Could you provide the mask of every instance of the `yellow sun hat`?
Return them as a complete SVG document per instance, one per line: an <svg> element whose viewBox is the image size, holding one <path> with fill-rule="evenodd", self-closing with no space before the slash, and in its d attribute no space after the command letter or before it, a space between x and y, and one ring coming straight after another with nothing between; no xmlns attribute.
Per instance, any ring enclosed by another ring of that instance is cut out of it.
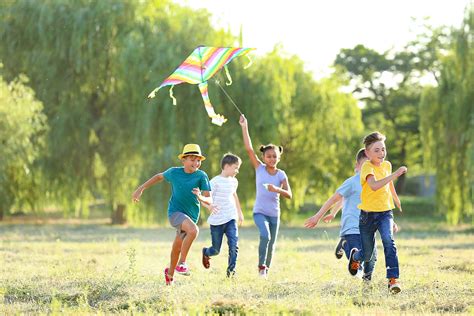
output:
<svg viewBox="0 0 474 316"><path fill-rule="evenodd" d="M183 149L182 153L178 155L178 158L181 159L187 156L191 156L191 155L200 157L202 161L206 159L201 153L201 150L199 145L197 144L186 144Z"/></svg>

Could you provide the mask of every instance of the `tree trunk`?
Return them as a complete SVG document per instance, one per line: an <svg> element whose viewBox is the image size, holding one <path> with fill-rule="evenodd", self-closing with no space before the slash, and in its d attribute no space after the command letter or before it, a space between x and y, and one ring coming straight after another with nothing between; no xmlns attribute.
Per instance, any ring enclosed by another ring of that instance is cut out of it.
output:
<svg viewBox="0 0 474 316"><path fill-rule="evenodd" d="M113 212L112 217L112 224L115 225L122 225L126 223L126 205L124 204L118 204L116 208Z"/></svg>

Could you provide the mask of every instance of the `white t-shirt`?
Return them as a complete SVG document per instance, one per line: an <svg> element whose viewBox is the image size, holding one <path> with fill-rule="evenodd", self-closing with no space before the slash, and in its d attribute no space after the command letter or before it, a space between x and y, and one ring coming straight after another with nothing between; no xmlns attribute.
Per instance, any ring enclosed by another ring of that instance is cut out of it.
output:
<svg viewBox="0 0 474 316"><path fill-rule="evenodd" d="M234 177L225 177L218 175L211 179L211 188L213 203L218 206L218 212L209 216L207 221L211 225L221 225L226 223L233 219L237 220L237 209L234 194L237 190L238 184L238 180Z"/></svg>

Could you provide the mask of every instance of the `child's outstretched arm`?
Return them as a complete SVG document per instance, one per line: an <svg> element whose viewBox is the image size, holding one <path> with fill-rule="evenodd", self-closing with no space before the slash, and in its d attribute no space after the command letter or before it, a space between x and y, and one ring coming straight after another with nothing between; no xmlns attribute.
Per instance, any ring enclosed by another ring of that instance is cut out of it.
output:
<svg viewBox="0 0 474 316"><path fill-rule="evenodd" d="M201 204L209 210L211 214L213 214L218 212L218 208L217 206L213 204L213 200L211 195L209 191L202 191L198 188L193 188L192 193L196 195Z"/></svg>
<svg viewBox="0 0 474 316"><path fill-rule="evenodd" d="M390 175L386 177L379 180L375 180L375 177L371 174L368 175L366 180L372 190L374 191L378 190L397 178L403 174L407 172L407 167L403 166L396 171Z"/></svg>
<svg viewBox="0 0 474 316"><path fill-rule="evenodd" d="M397 194L396 190L394 186L393 182L394 181L390 182L390 188L392 195L393 198L395 203L401 212L402 212L402 209L400 200Z"/></svg>
<svg viewBox="0 0 474 316"><path fill-rule="evenodd" d="M304 226L307 228L313 228L317 226L322 216L337 202L343 198L344 197L340 194L336 192L327 200L316 214L306 220Z"/></svg>
<svg viewBox="0 0 474 316"><path fill-rule="evenodd" d="M253 149L252 144L248 130L248 124L247 120L243 114L240 117L239 124L241 125L244 144L248 155L252 164L252 165L255 169L259 167L262 163L258 158Z"/></svg>
<svg viewBox="0 0 474 316"><path fill-rule="evenodd" d="M139 201L142 194L145 189L147 189L153 185L160 182L164 179L163 173L158 173L141 185L133 192L132 196L132 200L135 204Z"/></svg>
<svg viewBox="0 0 474 316"><path fill-rule="evenodd" d="M244 220L244 218L240 203L237 193L236 192L233 194L235 201L237 210L238 220L238 225L241 226Z"/></svg>
<svg viewBox="0 0 474 316"><path fill-rule="evenodd" d="M327 223L331 222L336 216L338 212L342 209L343 205L343 199L342 199L335 203L331 209L331 210L330 214L329 214L324 217L323 216L323 221Z"/></svg>

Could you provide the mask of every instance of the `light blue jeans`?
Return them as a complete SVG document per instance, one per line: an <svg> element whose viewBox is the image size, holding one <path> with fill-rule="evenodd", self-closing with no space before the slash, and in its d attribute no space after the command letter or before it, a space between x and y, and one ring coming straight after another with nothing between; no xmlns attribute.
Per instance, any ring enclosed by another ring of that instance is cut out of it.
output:
<svg viewBox="0 0 474 316"><path fill-rule="evenodd" d="M265 265L266 267L270 267L273 254L275 250L275 245L278 233L280 222L279 217L268 216L258 213L253 214L254 221L259 230L260 235L259 250L259 260L258 265L261 266Z"/></svg>

